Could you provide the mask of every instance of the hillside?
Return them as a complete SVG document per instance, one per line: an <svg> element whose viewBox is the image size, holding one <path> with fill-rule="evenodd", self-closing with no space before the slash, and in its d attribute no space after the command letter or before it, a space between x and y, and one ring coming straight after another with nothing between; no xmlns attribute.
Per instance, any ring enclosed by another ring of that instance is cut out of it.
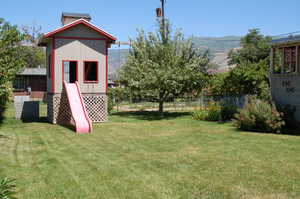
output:
<svg viewBox="0 0 300 199"><path fill-rule="evenodd" d="M230 49L237 48L240 46L240 37L235 36L215 37L199 37L193 36L192 39L195 46L195 47L199 48L203 50L209 50L213 58L213 62L219 65L221 69L227 68L227 55ZM115 74L118 69L126 62L126 59L129 53L129 49L121 49L120 51L117 49L110 49L109 52L109 73L111 74Z"/></svg>
<svg viewBox="0 0 300 199"><path fill-rule="evenodd" d="M196 47L201 49L205 49L205 50L209 49L212 54L225 52L233 48L235 48L239 47L241 38L236 36L215 37L197 37L193 36L192 39Z"/></svg>

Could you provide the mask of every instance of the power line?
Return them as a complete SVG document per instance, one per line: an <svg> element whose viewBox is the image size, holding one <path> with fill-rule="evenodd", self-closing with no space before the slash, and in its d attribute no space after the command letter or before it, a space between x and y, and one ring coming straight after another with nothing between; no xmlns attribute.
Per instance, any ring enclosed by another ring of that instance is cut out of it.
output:
<svg viewBox="0 0 300 199"><path fill-rule="evenodd" d="M298 33L300 33L300 31L294 31L296 32L285 33L277 35L271 36L272 37L276 37L288 35L292 35Z"/></svg>

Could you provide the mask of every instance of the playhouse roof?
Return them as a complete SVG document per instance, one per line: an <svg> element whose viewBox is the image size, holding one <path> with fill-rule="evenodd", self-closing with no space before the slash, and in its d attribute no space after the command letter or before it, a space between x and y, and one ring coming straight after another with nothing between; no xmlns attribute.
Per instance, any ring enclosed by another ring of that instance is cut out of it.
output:
<svg viewBox="0 0 300 199"><path fill-rule="evenodd" d="M45 43L45 39L53 37L57 34L75 26L79 25L80 24L84 25L93 30L106 37L113 43L118 39L116 38L107 32L94 25L88 21L84 19L81 18L61 27L50 32L45 34L42 38L39 43L39 45L43 45Z"/></svg>
<svg viewBox="0 0 300 199"><path fill-rule="evenodd" d="M46 74L46 68L25 68L23 71L18 74L18 75L22 75L27 76L25 75L33 76L37 75L38 76L45 76Z"/></svg>

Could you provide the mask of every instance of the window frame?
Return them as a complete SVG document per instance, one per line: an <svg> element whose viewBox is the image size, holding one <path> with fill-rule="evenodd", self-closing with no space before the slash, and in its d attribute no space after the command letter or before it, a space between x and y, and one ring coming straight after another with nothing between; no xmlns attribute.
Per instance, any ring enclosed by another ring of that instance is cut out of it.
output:
<svg viewBox="0 0 300 199"><path fill-rule="evenodd" d="M298 59L297 54L296 56L297 46L291 46L283 47L283 57L284 73L295 73L297 70L297 63L296 59Z"/></svg>
<svg viewBox="0 0 300 199"><path fill-rule="evenodd" d="M62 82L66 81L65 80L65 79L64 75L65 77L64 73L65 75L64 70L64 62L76 62L76 80L74 80L78 82L78 65L79 61L77 60L62 60Z"/></svg>
<svg viewBox="0 0 300 199"><path fill-rule="evenodd" d="M99 76L98 72L99 74L99 68L98 70L99 66L99 61L93 60L84 60L83 63L83 82L86 83L99 83ZM95 62L96 64L96 80L86 80L86 76L85 63L89 63L90 62Z"/></svg>
<svg viewBox="0 0 300 199"><path fill-rule="evenodd" d="M29 85L28 82L28 78L27 78L23 76L18 76L14 79L13 84L13 90L16 91L26 91L26 87ZM21 85L23 86L20 86Z"/></svg>

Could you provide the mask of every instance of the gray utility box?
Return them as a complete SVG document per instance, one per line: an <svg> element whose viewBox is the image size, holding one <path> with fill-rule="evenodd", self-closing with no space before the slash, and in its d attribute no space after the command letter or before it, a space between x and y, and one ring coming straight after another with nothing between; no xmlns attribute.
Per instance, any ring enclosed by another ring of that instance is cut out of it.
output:
<svg viewBox="0 0 300 199"><path fill-rule="evenodd" d="M15 96L14 99L15 112L15 116L17 119L34 120L39 118L39 101L31 101L29 97L30 96Z"/></svg>

